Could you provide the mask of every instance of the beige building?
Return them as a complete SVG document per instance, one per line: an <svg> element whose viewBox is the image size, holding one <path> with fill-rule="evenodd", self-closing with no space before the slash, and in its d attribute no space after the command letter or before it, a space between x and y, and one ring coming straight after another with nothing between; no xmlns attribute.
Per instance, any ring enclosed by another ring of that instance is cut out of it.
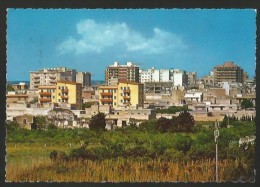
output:
<svg viewBox="0 0 260 187"><path fill-rule="evenodd" d="M7 94L6 97L6 102L7 104L14 103L22 102L25 103L29 102L29 98L27 94Z"/></svg>
<svg viewBox="0 0 260 187"><path fill-rule="evenodd" d="M113 108L122 106L129 107L134 107L138 106L139 107L143 107L144 99L144 97L143 84L139 83L131 82L119 82L118 85L112 86L100 86L99 89L100 94L99 100L99 104L102 105L109 105L113 106Z"/></svg>
<svg viewBox="0 0 260 187"><path fill-rule="evenodd" d="M14 117L14 121L15 121L23 128L30 129L28 130L35 129L36 129L36 125L33 124L34 120L33 121L34 116L29 114L23 114L25 115L21 115Z"/></svg>
<svg viewBox="0 0 260 187"><path fill-rule="evenodd" d="M107 85L111 85L110 80L111 82L111 78L114 82L114 78L118 78L118 82L124 81L135 82L139 82L139 66L135 65L131 62L127 62L127 64L125 65L119 65L119 63L115 61L113 65L109 65L106 69L105 76Z"/></svg>
<svg viewBox="0 0 260 187"><path fill-rule="evenodd" d="M46 68L35 71L30 72L30 89L36 89L41 85L56 85L57 81L63 80L65 81L69 81L76 82L76 70L74 69L68 69L65 67L59 67L57 68Z"/></svg>
<svg viewBox="0 0 260 187"><path fill-rule="evenodd" d="M91 86L91 74L88 72L77 72L76 75L76 81L77 83L81 83L83 87L87 87Z"/></svg>
<svg viewBox="0 0 260 187"><path fill-rule="evenodd" d="M234 62L225 62L224 64L219 66L215 66L213 72L214 70L214 81L217 82L226 82L224 81L231 82L238 82L243 83L244 75L243 69L235 64Z"/></svg>

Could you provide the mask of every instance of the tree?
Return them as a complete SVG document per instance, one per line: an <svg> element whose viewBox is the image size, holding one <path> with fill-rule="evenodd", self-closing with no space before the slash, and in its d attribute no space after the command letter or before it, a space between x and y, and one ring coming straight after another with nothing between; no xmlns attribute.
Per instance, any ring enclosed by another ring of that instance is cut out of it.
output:
<svg viewBox="0 0 260 187"><path fill-rule="evenodd" d="M185 136L183 135L178 135L175 140L174 144L174 148L178 150L178 151L182 151L183 153L187 153L190 149L192 144L192 140L190 136L186 135Z"/></svg>
<svg viewBox="0 0 260 187"><path fill-rule="evenodd" d="M222 122L220 123L220 127L223 128L227 128L228 123L228 119L227 115L225 115Z"/></svg>
<svg viewBox="0 0 260 187"><path fill-rule="evenodd" d="M6 125L7 133L11 133L16 130L20 128L19 124L15 121L10 122L6 123Z"/></svg>
<svg viewBox="0 0 260 187"><path fill-rule="evenodd" d="M189 112L185 111L183 112L181 112L178 117L174 118L173 121L173 127L175 131L182 132L191 132L193 127L195 123L194 118Z"/></svg>
<svg viewBox="0 0 260 187"><path fill-rule="evenodd" d="M105 118L105 114L103 113L99 113L93 116L92 117L89 124L89 128L95 130L105 130L106 123Z"/></svg>
<svg viewBox="0 0 260 187"><path fill-rule="evenodd" d="M7 93L9 91L15 91L13 87L9 84L6 85L6 89Z"/></svg>
<svg viewBox="0 0 260 187"><path fill-rule="evenodd" d="M172 127L173 125L172 120L162 117L158 119L156 123L156 129L159 131L164 133L169 131Z"/></svg>
<svg viewBox="0 0 260 187"><path fill-rule="evenodd" d="M35 116L34 119L34 125L35 123L38 129L45 129L47 124L47 120L45 116Z"/></svg>
<svg viewBox="0 0 260 187"><path fill-rule="evenodd" d="M241 108L243 109L252 108L254 106L252 101L249 99L243 99L241 103Z"/></svg>

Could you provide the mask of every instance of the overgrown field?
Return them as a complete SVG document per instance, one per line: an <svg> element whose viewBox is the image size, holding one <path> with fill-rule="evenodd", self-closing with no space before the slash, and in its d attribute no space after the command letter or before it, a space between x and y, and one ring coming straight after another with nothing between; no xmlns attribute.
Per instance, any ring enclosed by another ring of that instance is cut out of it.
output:
<svg viewBox="0 0 260 187"><path fill-rule="evenodd" d="M167 132L163 133L154 129L155 121L150 121L145 124L145 128L135 126L118 129L114 131L96 131L84 129L77 129L71 130L65 129L29 130L21 129L13 124L7 125L7 146L6 181L54 181L63 182L67 181L86 182L99 182L103 181L120 182L148 182L152 181L169 182L215 182L215 145L212 124L208 128L202 127L199 122L193 129L192 132L187 133L183 132ZM254 178L254 165L255 151L254 146L250 145L245 149L245 146L238 147L238 138L255 134L255 123L251 122L235 122L232 128L221 128L219 140L219 181L248 181L252 182ZM63 153L63 157L50 157L51 153L54 152Z"/></svg>

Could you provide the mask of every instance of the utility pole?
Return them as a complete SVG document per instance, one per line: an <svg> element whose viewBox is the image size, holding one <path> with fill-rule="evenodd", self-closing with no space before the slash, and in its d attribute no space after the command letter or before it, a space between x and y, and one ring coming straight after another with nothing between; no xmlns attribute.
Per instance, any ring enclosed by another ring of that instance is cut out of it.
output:
<svg viewBox="0 0 260 187"><path fill-rule="evenodd" d="M217 140L219 136L219 129L218 131L219 125L219 121L218 123L216 119L215 126L214 135L216 147L216 182L219 182L218 175L218 140Z"/></svg>

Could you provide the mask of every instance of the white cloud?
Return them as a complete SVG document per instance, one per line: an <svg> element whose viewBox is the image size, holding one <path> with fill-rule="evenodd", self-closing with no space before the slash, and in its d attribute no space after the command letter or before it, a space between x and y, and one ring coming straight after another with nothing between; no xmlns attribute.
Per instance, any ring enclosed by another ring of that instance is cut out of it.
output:
<svg viewBox="0 0 260 187"><path fill-rule="evenodd" d="M62 43L57 47L60 54L71 52L76 54L93 53L99 53L108 48L119 46L125 47L125 50L129 52L141 52L145 54L161 54L165 53L174 52L174 50L182 49L186 48L183 42L181 37L169 32L156 28L153 29L153 36L149 38L138 32L128 27L126 23L96 23L94 20L88 19L80 22L76 25L77 30L78 38L70 37Z"/></svg>

